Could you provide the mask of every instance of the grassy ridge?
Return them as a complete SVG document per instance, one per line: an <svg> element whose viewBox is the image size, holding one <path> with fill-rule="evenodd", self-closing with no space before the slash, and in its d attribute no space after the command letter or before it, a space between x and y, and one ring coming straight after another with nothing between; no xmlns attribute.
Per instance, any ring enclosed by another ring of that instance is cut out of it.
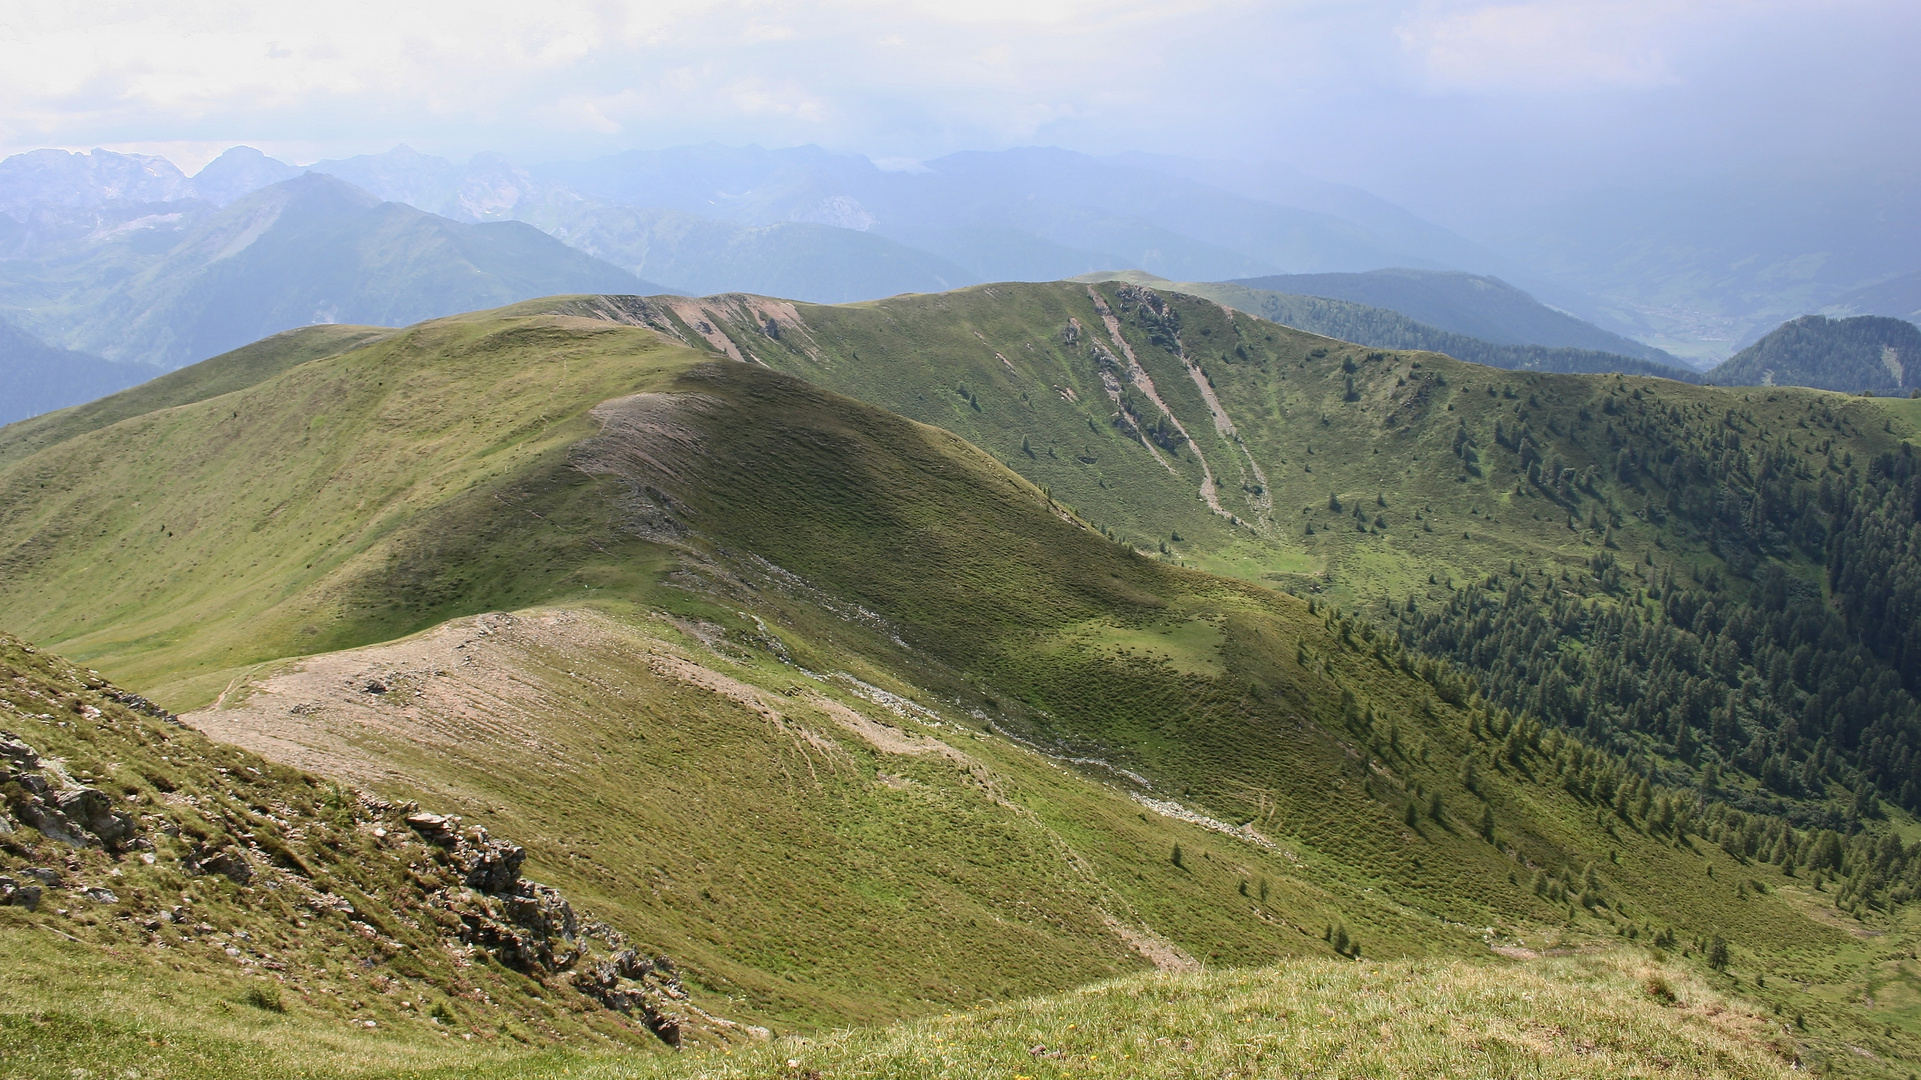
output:
<svg viewBox="0 0 1921 1080"><path fill-rule="evenodd" d="M183 705L215 696L226 681L216 673L233 665L390 637L435 621L342 601L343 584L386 562L385 538L487 480L536 472L593 428L581 415L591 404L641 385L649 374L691 359L646 334L605 325L574 329L543 321L454 321L427 324L320 362L293 363L277 374L213 398L193 388L175 394L190 403L141 412L102 429L84 431L7 465L0 475L0 601L14 630L88 661L111 659L111 674ZM516 568L538 578L547 565L536 556L514 560ZM515 602L510 583L476 611ZM214 393L226 388L218 367L200 372Z"/></svg>
<svg viewBox="0 0 1921 1080"><path fill-rule="evenodd" d="M734 298L704 300L697 316L724 333L735 352L964 436L1101 527L1139 547L1225 576L1324 590L1344 603L1445 595L1445 583L1507 571L1511 562L1582 581L1600 552L1658 553L1661 565L1739 579L1703 528L1665 512L1671 501L1713 497L1691 478L1674 487L1617 478L1618 440L1606 409L1611 398L1692 417L1742 416L1745 430L1800 434L1811 410L1835 415L1832 449L1864 460L1896 448L1916 429L1898 401L1846 397L1793 388L1730 390L1647 378L1499 371L1433 354L1368 349L1265 323L1197 298L1112 282L997 285L830 308ZM1100 351L1119 356L1121 346L1102 326L1095 297L1116 315L1120 333L1191 442L1173 437L1160 465L1135 433L1163 414L1135 391L1139 425L1116 421L1121 409L1102 387ZM1598 498L1573 504L1543 496L1514 458L1498 453L1497 423L1511 436L1525 424L1542 453L1583 474L1593 469ZM703 343L682 303L652 320L696 344ZM1199 496L1201 458L1214 473L1224 514L1213 513ZM1236 435L1220 434L1196 377L1216 396ZM1811 576L1814 564L1790 551L1787 560Z"/></svg>
<svg viewBox="0 0 1921 1080"><path fill-rule="evenodd" d="M44 449L0 473L7 607L25 625L190 702L230 695L251 729L367 697L344 668L325 700L275 698L290 670L265 661L393 638L454 617L503 608L591 609L625 626L605 649L575 637L507 667L527 704L506 741L471 737L472 753L450 753L433 726L464 731L466 702L411 698L334 750L340 770L368 769L393 792L431 791L530 845L534 875L578 891L630 935L687 956L701 988L744 1016L807 1024L906 1015L1061 988L1144 963L1102 919L1112 914L1211 964L1255 965L1357 939L1367 957L1480 953L1487 943L1729 937L1738 976L1773 975L1770 994L1846 998L1867 956L1822 969L1817 958L1848 955L1851 934L1805 907L1781 874L1613 822L1539 778L1546 748L1505 753L1471 711L1405 666L1393 645L1291 598L1147 557L1074 517L1057 485L1034 486L955 436L752 365L715 361L628 326L508 312L426 324L345 354L305 362L225 397L135 417ZM1318 342L1213 309L1216 335L1300 349L1292 370L1268 355L1278 412L1234 425L1285 431L1313 388L1362 372L1384 409L1403 370L1362 352L1308 380ZM662 641L776 702L848 756L822 780L738 698L660 674L649 641ZM886 722L975 759L992 784L940 753L894 754L832 726L828 702L872 712L856 683L805 679L846 671L928 709ZM1174 408L1206 418L1205 379L1181 368L1117 291L1104 297L1132 351ZM1281 532L1250 488L1194 519L1253 551ZM1044 287L1048 324L1106 332L1087 289ZM1201 464L1189 451L1163 465L1118 433L1114 444L1145 476L1193 481ZM1592 907L1546 899L1528 885L1537 869L1567 880L1597 875ZM1438 383L1398 430L1416 431L1455 402ZM1188 424L1222 478L1236 439ZM162 512L183 527L134 553L128 537ZM790 320L751 343L760 351L826 329ZM468 685L456 661L422 668L423 684ZM1061 375L1104 397L1100 377L1062 362ZM968 415L995 416L989 392L969 386ZM1048 868L1061 859L1088 869L1077 885ZM1032 911L1033 895L1061 897L1057 911ZM1356 454L1329 469L1382 468ZM1788 970L1818 986L1783 988ZM766 843L769 824L796 842Z"/></svg>
<svg viewBox="0 0 1921 1080"><path fill-rule="evenodd" d="M1798 1054L1777 1023L1730 1003L1682 974L1627 957L1601 957L1496 967L1442 962L1365 963L1303 962L1269 970L1130 978L1054 998L901 1026L844 1033L813 1044L777 1045L738 1060L576 1069L587 1077L749 1078L815 1072L823 1076L927 1078L955 1076L1064 1077L1200 1077L1282 1075L1305 1077L1659 1076L1770 1077L1790 1075Z"/></svg>
<svg viewBox="0 0 1921 1080"><path fill-rule="evenodd" d="M327 324L287 331L184 369L162 375L133 388L82 405L0 428L0 463L11 462L47 446L118 421L162 409L196 402L250 386L305 360L342 353L389 332L381 328Z"/></svg>

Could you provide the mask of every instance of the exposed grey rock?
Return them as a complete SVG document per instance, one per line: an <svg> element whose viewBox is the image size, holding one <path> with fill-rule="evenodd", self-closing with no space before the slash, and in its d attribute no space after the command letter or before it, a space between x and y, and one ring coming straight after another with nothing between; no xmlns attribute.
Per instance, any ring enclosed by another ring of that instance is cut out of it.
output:
<svg viewBox="0 0 1921 1080"><path fill-rule="evenodd" d="M665 956L648 958L628 949L574 974L573 983L580 992L594 998L611 1009L639 1018L669 1045L679 1046L688 995L671 962Z"/></svg>
<svg viewBox="0 0 1921 1080"><path fill-rule="evenodd" d="M34 827L45 836L77 848L97 844L114 851L135 834L135 821L128 815L114 811L111 797L97 789L72 786L61 771L50 767L27 742L10 733L0 732L0 762L4 763L4 779L17 783L29 796L12 808L21 823Z"/></svg>
<svg viewBox="0 0 1921 1080"><path fill-rule="evenodd" d="M134 830L134 822L130 816L114 811L111 797L96 789L82 788L77 790L60 793L56 799L60 811L67 817L95 836L103 844L110 847L131 836Z"/></svg>
<svg viewBox="0 0 1921 1080"><path fill-rule="evenodd" d="M490 838L484 829L477 828L470 831L455 848L452 860L454 868L460 872L466 885L483 893L498 894L513 891L526 856L525 848Z"/></svg>
<svg viewBox="0 0 1921 1080"><path fill-rule="evenodd" d="M119 903L119 898L112 890L102 887L92 887L83 890L82 895L96 903L109 904Z"/></svg>
<svg viewBox="0 0 1921 1080"><path fill-rule="evenodd" d="M14 768L24 771L37 771L43 766L37 754L27 743L8 732L0 732L0 757L8 760Z"/></svg>
<svg viewBox="0 0 1921 1080"><path fill-rule="evenodd" d="M23 822L35 828L48 838L79 848L88 846L91 839L78 824L69 819L55 807L48 805L43 798L35 798L16 808Z"/></svg>
<svg viewBox="0 0 1921 1080"><path fill-rule="evenodd" d="M228 877L237 884L246 884L254 876L254 868L245 853L229 843L216 849L208 849L198 845L185 864L190 872L202 874L216 874Z"/></svg>
<svg viewBox="0 0 1921 1080"><path fill-rule="evenodd" d="M683 1028L691 1023L728 1024L695 1011L671 962L665 957L648 958L627 947L617 930L597 921L582 922L566 897L554 888L518 877L528 855L524 847L491 837L484 827L462 828L461 818L422 812L414 802L388 808L422 838L445 849L437 858L460 882L430 895L428 904L442 912L441 924L455 930L462 942L485 951L500 963L536 976L569 972L575 989L611 1009L636 1017L671 1045L679 1046ZM613 955L592 951L603 946Z"/></svg>
<svg viewBox="0 0 1921 1080"><path fill-rule="evenodd" d="M482 947L502 963L520 970L559 972L571 968L581 955L576 916L569 902L554 888L523 880L516 883L515 892L502 895L486 895L469 890L449 897L445 906L462 921L461 938L468 943Z"/></svg>
<svg viewBox="0 0 1921 1080"><path fill-rule="evenodd" d="M127 691L110 688L102 688L99 692L102 696L133 710L152 716L175 725L179 725L179 720L176 714L172 713L141 696Z"/></svg>
<svg viewBox="0 0 1921 1080"><path fill-rule="evenodd" d="M407 814L405 821L413 829L431 842L451 847L458 839L460 818L421 812Z"/></svg>
<svg viewBox="0 0 1921 1080"><path fill-rule="evenodd" d="M0 905L18 906L31 911L36 910L42 897L43 891L41 886L17 883L10 878L0 877Z"/></svg>

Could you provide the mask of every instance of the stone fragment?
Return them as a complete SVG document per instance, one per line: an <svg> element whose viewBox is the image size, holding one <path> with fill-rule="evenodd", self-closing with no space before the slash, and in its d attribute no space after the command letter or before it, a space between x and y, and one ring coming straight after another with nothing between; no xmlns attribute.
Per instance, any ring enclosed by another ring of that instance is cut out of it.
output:
<svg viewBox="0 0 1921 1080"><path fill-rule="evenodd" d="M208 849L196 844L196 850L185 862L190 872L225 876L237 884L245 885L253 876L254 870L250 860L237 848L230 844L214 849Z"/></svg>

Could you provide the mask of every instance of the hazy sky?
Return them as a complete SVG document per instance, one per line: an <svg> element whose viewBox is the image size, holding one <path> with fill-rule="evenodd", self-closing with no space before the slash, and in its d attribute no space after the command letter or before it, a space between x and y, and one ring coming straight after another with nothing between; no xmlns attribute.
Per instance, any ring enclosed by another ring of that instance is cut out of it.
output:
<svg viewBox="0 0 1921 1080"><path fill-rule="evenodd" d="M533 161L710 140L775 146L812 143L886 159L919 160L955 150L1049 143L1094 152L1137 150L1291 162L1308 172L1361 184L1434 213L1465 200L1554 195L1599 183L1760 168L1912 168L1921 152L1921 4L1914 0L1539 0L1521 3L1287 0L970 0L962 3L526 0L314 0L308 3L9 0L0 22L0 150L95 146L163 153L187 168L240 141L297 161L386 149L398 141L458 159L486 149Z"/></svg>

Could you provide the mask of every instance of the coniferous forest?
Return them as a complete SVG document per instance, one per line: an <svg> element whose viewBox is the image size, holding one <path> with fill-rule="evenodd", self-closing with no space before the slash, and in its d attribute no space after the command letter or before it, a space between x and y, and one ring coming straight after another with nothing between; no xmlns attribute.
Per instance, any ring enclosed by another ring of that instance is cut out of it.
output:
<svg viewBox="0 0 1921 1080"><path fill-rule="evenodd" d="M1402 642L1412 650L1460 663L1492 708L1489 723L1505 739L1524 736L1523 715L1582 737L1550 758L1566 788L1649 830L1704 832L1737 856L1848 876L1843 901L1905 900L1920 883L1894 834L1870 842L1861 825L1879 816L1883 799L1911 809L1921 806L1921 477L1910 444L1865 461L1833 453L1822 431L1843 432L1846 421L1814 402L1793 436L1767 439L1737 410L1713 419L1635 399L1609 398L1604 431L1614 450L1614 481L1652 498L1648 510L1703 538L1731 572L1678 570L1660 549L1634 554L1603 546L1584 575L1553 575L1517 566L1456 588L1438 605L1411 596L1391 612ZM1543 462L1526 425L1497 435L1538 491L1607 531L1604 478Z"/></svg>

